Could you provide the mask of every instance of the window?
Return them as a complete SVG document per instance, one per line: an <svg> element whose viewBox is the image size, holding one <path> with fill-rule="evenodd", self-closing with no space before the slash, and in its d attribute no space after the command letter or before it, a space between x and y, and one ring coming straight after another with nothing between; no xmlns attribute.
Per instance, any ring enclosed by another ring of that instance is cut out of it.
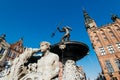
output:
<svg viewBox="0 0 120 80"><path fill-rule="evenodd" d="M120 70L120 60L119 59L115 59L115 62L119 70Z"/></svg>
<svg viewBox="0 0 120 80"><path fill-rule="evenodd" d="M112 33L111 38L115 38L115 35L113 34Z"/></svg>
<svg viewBox="0 0 120 80"><path fill-rule="evenodd" d="M112 46L110 45L107 46L108 50L111 54L115 52Z"/></svg>
<svg viewBox="0 0 120 80"><path fill-rule="evenodd" d="M112 77L112 79L110 80L118 80L117 77Z"/></svg>
<svg viewBox="0 0 120 80"><path fill-rule="evenodd" d="M109 31L109 33L114 33L111 31Z"/></svg>
<svg viewBox="0 0 120 80"><path fill-rule="evenodd" d="M120 29L117 29L117 31L120 31Z"/></svg>
<svg viewBox="0 0 120 80"><path fill-rule="evenodd" d="M102 47L99 48L101 55L105 55L106 54L104 48Z"/></svg>
<svg viewBox="0 0 120 80"><path fill-rule="evenodd" d="M18 51L19 50L19 46L17 46L13 48L15 49L13 50Z"/></svg>
<svg viewBox="0 0 120 80"><path fill-rule="evenodd" d="M12 57L15 58L16 56L15 52Z"/></svg>
<svg viewBox="0 0 120 80"><path fill-rule="evenodd" d="M104 37L104 40L107 40L107 37Z"/></svg>
<svg viewBox="0 0 120 80"><path fill-rule="evenodd" d="M117 48L120 49L120 42L119 42L117 43L116 44Z"/></svg>
<svg viewBox="0 0 120 80"><path fill-rule="evenodd" d="M12 53L10 49L8 52L8 56L11 57Z"/></svg>
<svg viewBox="0 0 120 80"><path fill-rule="evenodd" d="M106 34L102 33L100 34L104 35Z"/></svg>
<svg viewBox="0 0 120 80"><path fill-rule="evenodd" d="M100 42L100 40L98 39L95 40L98 42Z"/></svg>
<svg viewBox="0 0 120 80"><path fill-rule="evenodd" d="M111 38L115 38L115 36L112 31L109 31L109 32L111 36Z"/></svg>
<svg viewBox="0 0 120 80"><path fill-rule="evenodd" d="M16 51L16 47L14 47L15 52Z"/></svg>
<svg viewBox="0 0 120 80"><path fill-rule="evenodd" d="M3 54L5 50L6 49L2 48L0 50L0 54Z"/></svg>
<svg viewBox="0 0 120 80"><path fill-rule="evenodd" d="M109 73L110 73L114 72L113 68L109 60L107 60L105 61L106 65L107 68Z"/></svg>

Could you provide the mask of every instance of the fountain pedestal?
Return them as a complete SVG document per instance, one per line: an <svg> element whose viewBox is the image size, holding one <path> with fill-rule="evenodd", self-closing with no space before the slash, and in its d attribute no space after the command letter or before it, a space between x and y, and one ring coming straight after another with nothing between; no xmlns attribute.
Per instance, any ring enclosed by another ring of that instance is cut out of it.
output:
<svg viewBox="0 0 120 80"><path fill-rule="evenodd" d="M88 46L85 44L81 42L74 41L70 41L68 42L64 42L64 44L59 43L55 44L52 46L51 47L51 52L53 52L59 55L60 59L60 61L62 64L62 69L60 69L62 73L59 74L62 74L62 78L60 79L59 77L59 80L81 80L80 77L81 79L80 73L76 65L76 61L80 60L81 59L85 56L86 56L89 50Z"/></svg>

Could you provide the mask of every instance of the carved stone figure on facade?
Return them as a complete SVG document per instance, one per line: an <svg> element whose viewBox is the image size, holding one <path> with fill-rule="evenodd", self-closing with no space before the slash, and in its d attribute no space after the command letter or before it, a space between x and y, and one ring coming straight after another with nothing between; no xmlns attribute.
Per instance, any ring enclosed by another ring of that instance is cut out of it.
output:
<svg viewBox="0 0 120 80"><path fill-rule="evenodd" d="M61 30L58 26L57 28L59 32L65 32L64 36L63 36L61 41L63 42L68 41L70 41L70 31L72 31L72 30L69 26L65 26L67 27L63 27Z"/></svg>

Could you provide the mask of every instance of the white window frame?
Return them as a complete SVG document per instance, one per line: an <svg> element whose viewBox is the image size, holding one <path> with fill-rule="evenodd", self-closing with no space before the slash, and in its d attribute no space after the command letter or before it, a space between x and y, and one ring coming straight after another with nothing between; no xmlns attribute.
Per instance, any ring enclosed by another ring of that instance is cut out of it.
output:
<svg viewBox="0 0 120 80"><path fill-rule="evenodd" d="M117 43L116 44L117 47L120 51L120 42L119 42Z"/></svg>
<svg viewBox="0 0 120 80"><path fill-rule="evenodd" d="M107 46L109 52L112 54L115 53L115 52L114 48L110 45Z"/></svg>
<svg viewBox="0 0 120 80"><path fill-rule="evenodd" d="M106 53L103 47L99 47L99 48L101 55L105 55Z"/></svg>

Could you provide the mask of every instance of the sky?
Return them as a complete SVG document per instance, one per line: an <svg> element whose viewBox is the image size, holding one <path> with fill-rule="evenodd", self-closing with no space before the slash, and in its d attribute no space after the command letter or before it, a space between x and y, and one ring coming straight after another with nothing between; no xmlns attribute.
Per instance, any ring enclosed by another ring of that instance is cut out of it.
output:
<svg viewBox="0 0 120 80"><path fill-rule="evenodd" d="M112 14L118 14L116 15L120 16L120 1L118 0L0 0L0 35L5 34L6 34L6 41L11 44L17 41L18 41L22 36L24 40L23 43L25 47L27 47L38 48L41 41L47 41L51 43L52 44L58 43L60 40L63 34L58 32L56 29L56 28L59 23L61 23L62 24L58 27L62 28L64 26L69 26L72 28L70 40L82 42L88 45L90 50L88 55L86 56L82 59L77 62L78 67L79 66L82 66L84 71L86 74L87 78L89 78L92 80L93 80L97 77L99 72L101 72L101 69L99 64L95 53L91 45L90 40L85 28L84 22L83 11L82 13L83 7L88 12L89 16L91 16L95 21L98 27L112 22L111 17ZM54 37L52 39L51 36L52 32L54 32L56 31L56 33Z"/></svg>

